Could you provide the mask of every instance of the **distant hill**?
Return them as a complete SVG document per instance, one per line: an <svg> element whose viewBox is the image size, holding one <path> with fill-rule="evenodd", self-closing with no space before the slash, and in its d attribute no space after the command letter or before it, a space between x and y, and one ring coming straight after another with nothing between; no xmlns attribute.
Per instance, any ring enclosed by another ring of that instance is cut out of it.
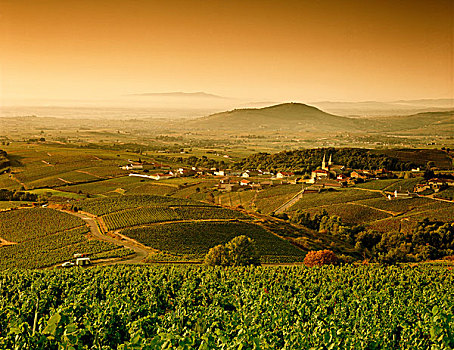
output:
<svg viewBox="0 0 454 350"><path fill-rule="evenodd" d="M203 92L161 92L157 93L145 93L131 94L128 96L133 96L154 97L160 97L181 98L201 98L222 99L227 99L227 97L220 96Z"/></svg>
<svg viewBox="0 0 454 350"><path fill-rule="evenodd" d="M377 132L382 133L397 132L401 134L430 135L452 135L454 128L454 111L427 112L410 115L387 116L383 117L355 118L339 116L325 112L315 107L300 103L285 103L267 107L239 109L215 114L185 122L185 127L213 130L232 130L253 131L280 130L303 131L320 133L329 132Z"/></svg>
<svg viewBox="0 0 454 350"><path fill-rule="evenodd" d="M313 105L326 111L337 115L348 116L359 116L363 117L372 116L386 116L409 115L426 112L448 111L454 108L454 99L422 99L420 100L402 100L385 102L373 101L347 102L321 101L310 103Z"/></svg>
<svg viewBox="0 0 454 350"><path fill-rule="evenodd" d="M413 115L390 117L374 118L374 124L378 131L383 131L387 132L392 131L402 132L415 134L432 135L437 134L452 135L454 131L454 111L445 111L441 112L432 112L418 113Z"/></svg>
<svg viewBox="0 0 454 350"><path fill-rule="evenodd" d="M189 126L207 129L215 129L234 130L238 129L245 130L270 129L287 129L303 131L310 131L314 132L356 130L361 128L363 123L361 120L338 116L324 112L312 106L299 103L285 103L277 105L263 108L236 109L231 111L218 113L192 121Z"/></svg>

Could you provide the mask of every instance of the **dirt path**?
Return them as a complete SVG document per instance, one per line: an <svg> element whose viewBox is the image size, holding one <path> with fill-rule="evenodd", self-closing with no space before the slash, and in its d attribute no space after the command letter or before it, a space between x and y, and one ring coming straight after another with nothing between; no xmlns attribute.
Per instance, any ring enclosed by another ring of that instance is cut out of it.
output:
<svg viewBox="0 0 454 350"><path fill-rule="evenodd" d="M4 246L18 244L15 242L11 242L4 239L0 237L0 247Z"/></svg>
<svg viewBox="0 0 454 350"><path fill-rule="evenodd" d="M138 264L143 263L145 258L150 254L154 252L152 249L148 248L133 240L121 235L116 234L111 236L103 233L100 231L96 218L88 215L84 213L79 213L63 210L59 210L72 215L77 216L85 221L88 225L93 236L98 239L104 241L116 244L132 250L133 250L135 254L134 257L128 258L124 260L118 260L106 261L102 263L103 265L114 264Z"/></svg>

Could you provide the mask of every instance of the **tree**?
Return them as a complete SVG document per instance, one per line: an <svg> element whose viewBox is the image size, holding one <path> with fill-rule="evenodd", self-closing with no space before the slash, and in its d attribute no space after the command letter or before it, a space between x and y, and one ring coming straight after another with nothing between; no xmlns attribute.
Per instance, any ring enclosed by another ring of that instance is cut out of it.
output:
<svg viewBox="0 0 454 350"><path fill-rule="evenodd" d="M257 251L254 240L244 235L236 237L229 242L225 246L228 251L229 259L232 266L260 265L260 258Z"/></svg>
<svg viewBox="0 0 454 350"><path fill-rule="evenodd" d="M205 257L204 262L206 264L210 266L215 266L217 265L222 266L226 266L230 265L229 257L228 252L224 245L217 245L209 250Z"/></svg>
<svg viewBox="0 0 454 350"><path fill-rule="evenodd" d="M237 266L260 265L260 257L257 251L254 240L246 236L245 235L234 237L231 241L224 245L218 245L210 249L206 255L204 260L205 264L212 266L218 265L219 266Z"/></svg>
<svg viewBox="0 0 454 350"><path fill-rule="evenodd" d="M328 250L324 250L320 251L312 251L308 252L303 262L307 267L320 266L325 265L336 264L338 260L336 256L332 251Z"/></svg>

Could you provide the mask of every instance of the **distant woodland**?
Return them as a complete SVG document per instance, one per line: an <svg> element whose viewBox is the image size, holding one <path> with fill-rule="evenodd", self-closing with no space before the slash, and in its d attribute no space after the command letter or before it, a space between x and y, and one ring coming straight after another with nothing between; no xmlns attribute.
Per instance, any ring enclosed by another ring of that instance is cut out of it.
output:
<svg viewBox="0 0 454 350"><path fill-rule="evenodd" d="M263 153L254 154L236 163L236 167L242 169L265 169L271 171L278 171L289 170L302 173L310 172L320 167L324 154L327 162L330 155L334 164L342 165L348 168L357 169L378 169L383 168L390 170L406 171L411 169L417 165L410 161L402 161L397 158L366 149L352 148L319 148L317 149L307 149L301 150L285 151L273 154Z"/></svg>

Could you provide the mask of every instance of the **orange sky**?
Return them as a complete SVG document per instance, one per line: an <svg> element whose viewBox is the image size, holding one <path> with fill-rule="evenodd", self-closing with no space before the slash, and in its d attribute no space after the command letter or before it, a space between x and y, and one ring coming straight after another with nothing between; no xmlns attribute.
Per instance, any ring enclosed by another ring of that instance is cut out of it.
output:
<svg viewBox="0 0 454 350"><path fill-rule="evenodd" d="M79 0L0 0L0 94L4 101L10 98L111 98L131 93L179 91L203 91L220 95L255 100L298 100L303 101L326 100L381 100L453 97L453 2L449 0L424 1L410 0L324 0L297 1L271 0L162 0L89 1Z"/></svg>

